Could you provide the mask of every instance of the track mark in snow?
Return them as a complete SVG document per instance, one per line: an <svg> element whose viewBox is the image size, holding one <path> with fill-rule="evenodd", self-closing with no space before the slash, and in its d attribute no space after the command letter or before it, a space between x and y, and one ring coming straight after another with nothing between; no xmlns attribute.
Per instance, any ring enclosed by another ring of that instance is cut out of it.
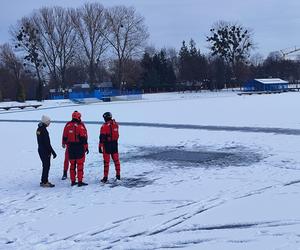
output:
<svg viewBox="0 0 300 250"><path fill-rule="evenodd" d="M128 236L128 237L133 238L140 236L142 236L146 234L148 232L144 231L142 232L133 234Z"/></svg>
<svg viewBox="0 0 300 250"><path fill-rule="evenodd" d="M200 227L186 230L181 230L184 231L198 231L211 230L215 230L232 229L244 229L248 228L257 227L258 225L262 225L267 223L238 223L236 224L232 224L216 225L204 227Z"/></svg>
<svg viewBox="0 0 300 250"><path fill-rule="evenodd" d="M160 228L157 229L152 232L148 233L149 236L155 235L166 231L184 222L189 219L195 215L196 215L205 211L209 209L201 209L197 211L196 212L191 214L186 214L188 213L179 216L161 224ZM166 225L168 225L167 226L163 226ZM171 224L169 225L166 224Z"/></svg>
<svg viewBox="0 0 300 250"><path fill-rule="evenodd" d="M284 186L287 186L295 184L299 184L300 182L300 180L294 180L296 181L292 181L288 183L284 184Z"/></svg>
<svg viewBox="0 0 300 250"><path fill-rule="evenodd" d="M222 205L222 204L226 202L222 200L221 201L217 200L217 203L213 204L206 204L206 206L205 207L201 205L204 201L198 202L190 202L184 206L179 207L175 207L175 209L171 209L175 212L179 209L185 209L189 206L192 207L194 206L196 208L189 208L193 211L190 212L181 214L171 219L167 220L163 222L153 230L146 235L149 236L159 234L177 226L182 223L188 220L197 215L215 207ZM164 215L171 212L172 211L170 211L159 214L155 214L154 216L160 215ZM212 199L215 200L217 199Z"/></svg>
<svg viewBox="0 0 300 250"><path fill-rule="evenodd" d="M197 203L199 202L191 202L186 204L180 205L175 207L176 209L185 207L196 204Z"/></svg>
<svg viewBox="0 0 300 250"><path fill-rule="evenodd" d="M89 234L90 236L94 236L104 232L106 232L118 227L120 226L118 225L113 225L115 226L108 227L94 232Z"/></svg>
<svg viewBox="0 0 300 250"><path fill-rule="evenodd" d="M248 239L250 240L230 240L226 242L233 243L247 243L255 241L256 240L252 240Z"/></svg>
<svg viewBox="0 0 300 250"><path fill-rule="evenodd" d="M296 181L292 181L284 184L279 185L275 185L267 186L263 188L258 189L253 191L251 191L245 194L234 198L235 199L239 199L255 195L258 195L264 193L264 191L274 188L283 187L291 185L298 184L300 183L300 180L294 180Z"/></svg>
<svg viewBox="0 0 300 250"><path fill-rule="evenodd" d="M102 233L107 232L115 228L117 228L121 225L113 225L102 229L91 231L86 232L82 232L74 234L67 236L67 237L52 241L53 242L47 242L50 244L59 242L67 240L71 240L75 242L82 242L91 241L96 236Z"/></svg>
<svg viewBox="0 0 300 250"><path fill-rule="evenodd" d="M47 244L57 243L57 242L69 240L77 236L82 234L82 232L78 233L76 233L65 237L60 239L57 239L52 241L48 241ZM42 241L39 243L44 244L44 242Z"/></svg>
<svg viewBox="0 0 300 250"><path fill-rule="evenodd" d="M190 245L196 245L207 242L215 240L215 238L211 239L202 239L190 240L180 241L172 243L172 245L164 245L159 248L184 248Z"/></svg>
<svg viewBox="0 0 300 250"><path fill-rule="evenodd" d="M221 230L241 229L256 228L268 228L273 227L288 226L300 224L300 222L298 221L283 222L281 221L268 221L264 222L260 222L240 223L227 224L215 225L208 226L202 227L204 226L196 227L196 226L189 228L174 230L170 231L173 233L185 232L190 231L202 231Z"/></svg>
<svg viewBox="0 0 300 250"><path fill-rule="evenodd" d="M163 226L171 222L179 219L182 218L188 214L186 213L187 214L180 215L169 220L168 220L161 224Z"/></svg>
<svg viewBox="0 0 300 250"><path fill-rule="evenodd" d="M45 207L40 207L42 208L38 208L31 211L34 212L40 211L45 209Z"/></svg>
<svg viewBox="0 0 300 250"><path fill-rule="evenodd" d="M25 200L26 201L28 201L36 197L36 194L35 194L33 195L32 195Z"/></svg>
<svg viewBox="0 0 300 250"><path fill-rule="evenodd" d="M261 194L265 191L269 189L276 187L274 186L268 186L266 187L252 191L241 196L236 197L233 199L239 199L247 197L254 195Z"/></svg>
<svg viewBox="0 0 300 250"><path fill-rule="evenodd" d="M112 222L114 224L115 224L127 221L133 219L140 218L143 216L134 216L126 218L116 221Z"/></svg>
<svg viewBox="0 0 300 250"><path fill-rule="evenodd" d="M11 244L15 242L14 240L9 240L8 238L2 237L0 239L0 247L2 243L3 244L7 244L5 245Z"/></svg>

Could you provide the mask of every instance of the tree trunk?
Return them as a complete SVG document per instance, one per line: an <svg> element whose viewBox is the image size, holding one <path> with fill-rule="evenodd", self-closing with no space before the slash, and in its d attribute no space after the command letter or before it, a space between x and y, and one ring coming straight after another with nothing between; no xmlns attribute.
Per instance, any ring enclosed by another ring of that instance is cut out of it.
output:
<svg viewBox="0 0 300 250"><path fill-rule="evenodd" d="M38 85L36 93L36 98L38 101L42 101L43 99L43 84L40 74L38 66L36 66L36 71L38 79Z"/></svg>

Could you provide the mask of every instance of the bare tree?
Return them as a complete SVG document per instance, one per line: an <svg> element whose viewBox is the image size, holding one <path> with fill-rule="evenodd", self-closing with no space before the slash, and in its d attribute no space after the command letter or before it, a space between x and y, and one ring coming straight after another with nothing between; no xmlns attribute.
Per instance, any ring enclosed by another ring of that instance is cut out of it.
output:
<svg viewBox="0 0 300 250"><path fill-rule="evenodd" d="M25 101L25 91L21 79L23 72L24 74L23 65L21 61L15 54L12 49L12 48L9 44L5 44L0 46L0 59L4 65L9 71L13 77L14 80L17 87L16 99L21 102Z"/></svg>
<svg viewBox="0 0 300 250"><path fill-rule="evenodd" d="M67 67L71 64L75 54L77 42L76 38L76 34L72 24L70 15L69 14L70 11L60 7L44 7L33 13L31 20L33 24L38 30L40 35L39 40L39 48L43 56L43 58L48 68L53 80L60 86L63 88L65 87L65 75Z"/></svg>
<svg viewBox="0 0 300 250"><path fill-rule="evenodd" d="M113 51L117 57L118 67L118 71L117 82L121 88L122 87L121 83L124 82L124 65L127 60L138 55L141 55L146 44L146 42L149 36L147 29L144 23L144 18L136 12L133 7L116 6L107 10L107 15L106 13L107 21L107 26L109 30L108 35L105 35L113 50Z"/></svg>
<svg viewBox="0 0 300 250"><path fill-rule="evenodd" d="M255 54L251 56L250 61L253 66L257 67L263 64L264 60L264 59L263 55L259 53L255 53Z"/></svg>
<svg viewBox="0 0 300 250"><path fill-rule="evenodd" d="M71 11L71 19L75 29L80 42L80 46L83 50L88 64L89 80L91 83L95 83L96 77L95 71L98 66L99 62L101 61L101 57L107 48L108 46L108 42L106 38L108 36L107 31L105 24L105 9L101 4L97 3L87 3L82 7Z"/></svg>
<svg viewBox="0 0 300 250"><path fill-rule="evenodd" d="M39 40L40 37L38 29L32 23L29 18L23 17L15 27L10 28L10 33L14 42L15 49L21 50L23 58L23 64L27 72L35 72L34 76L38 78L38 84L37 88L36 95L37 100L41 101L43 98L43 90L44 86L43 71L44 67L46 67L45 63L43 62L42 55L39 48L40 41Z"/></svg>

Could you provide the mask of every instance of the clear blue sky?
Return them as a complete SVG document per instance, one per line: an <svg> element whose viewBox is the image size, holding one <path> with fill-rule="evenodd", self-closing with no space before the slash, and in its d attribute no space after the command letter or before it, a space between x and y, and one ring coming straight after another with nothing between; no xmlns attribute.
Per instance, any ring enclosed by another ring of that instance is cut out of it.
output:
<svg viewBox="0 0 300 250"><path fill-rule="evenodd" d="M300 0L288 0L286 1L278 0L185 0L104 0L98 1L106 7L114 5L122 5L133 6L144 17L150 33L150 37L149 44L158 48L169 47L180 48L182 40L189 40L193 37L201 51L206 52L207 48L205 37L213 23L219 20L238 22L244 26L253 30L254 34L254 41L257 46L256 52L260 53L265 56L270 52L296 46L300 46ZM9 36L8 32L9 26L13 25L22 17L30 14L32 10L37 9L43 6L50 6L57 5L67 7L77 7L87 2L98 2L96 1L64 0L2 0L0 12L0 44L9 41Z"/></svg>

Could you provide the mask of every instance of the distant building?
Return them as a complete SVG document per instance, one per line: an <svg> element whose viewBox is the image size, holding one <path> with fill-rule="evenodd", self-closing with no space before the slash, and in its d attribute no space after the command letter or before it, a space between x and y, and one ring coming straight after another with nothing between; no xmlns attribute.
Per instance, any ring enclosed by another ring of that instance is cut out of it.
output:
<svg viewBox="0 0 300 250"><path fill-rule="evenodd" d="M102 91L108 91L112 89L113 87L113 86L112 82L108 81L104 81L106 82L96 83L95 85L95 89Z"/></svg>
<svg viewBox="0 0 300 250"><path fill-rule="evenodd" d="M85 98L96 98L100 100L106 101L111 100L111 97L120 96L127 96L127 100L138 99L142 99L142 92L138 90L131 90L122 91L119 89L113 89L113 85L112 82L107 81L105 82L97 83L92 86L87 83L82 83L74 84L70 89L66 90L62 90L50 89L49 92L51 99L62 99L66 98L70 99L74 101L78 101Z"/></svg>
<svg viewBox="0 0 300 250"><path fill-rule="evenodd" d="M250 91L267 92L279 92L288 91L288 82L279 78L268 78L266 79L254 79L249 81L245 83L243 88L245 92L246 91Z"/></svg>
<svg viewBox="0 0 300 250"><path fill-rule="evenodd" d="M71 88L70 90L69 88L69 93L68 98L71 99L80 99L93 97L93 94L91 92L90 85L87 83L77 83L79 84L74 84Z"/></svg>
<svg viewBox="0 0 300 250"><path fill-rule="evenodd" d="M71 89L74 91L80 91L84 90L85 91L90 89L90 85L87 83L82 83L78 84L74 84Z"/></svg>

